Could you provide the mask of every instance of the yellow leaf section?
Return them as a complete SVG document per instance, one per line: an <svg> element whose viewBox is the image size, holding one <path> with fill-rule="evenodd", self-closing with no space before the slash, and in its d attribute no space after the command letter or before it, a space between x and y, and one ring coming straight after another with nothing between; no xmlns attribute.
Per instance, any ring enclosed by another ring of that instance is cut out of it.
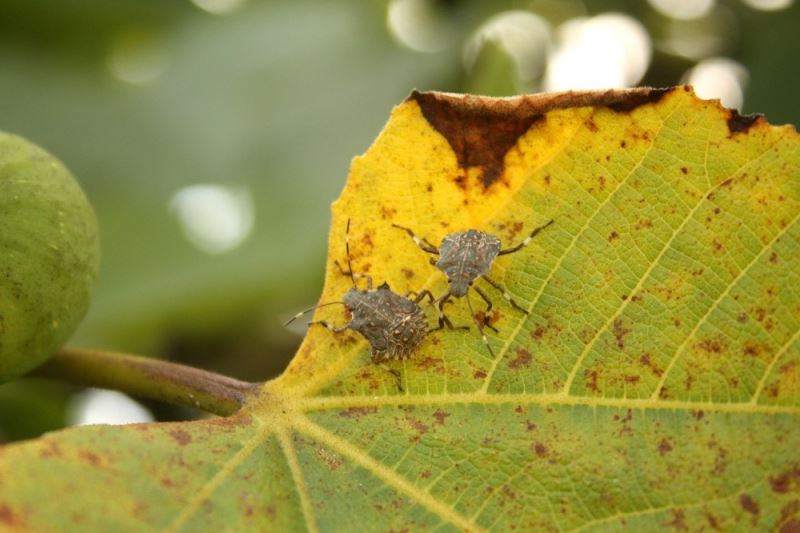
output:
<svg viewBox="0 0 800 533"><path fill-rule="evenodd" d="M385 129L365 155L354 160L347 186L334 206L326 284L320 302L339 301L352 284L334 263L346 264L345 228L349 219L353 271L370 275L376 284L386 281L397 293L430 289L438 297L447 289L445 276L429 263L431 257L391 223L405 225L437 246L448 233L473 228L496 234L506 247L520 242L531 229L551 219L556 222L520 253L498 258L491 272L530 313L522 314L508 306L498 292L482 283L496 304L490 320L499 333L488 335L497 357L492 358L480 340L463 299L446 308L456 325L470 325L471 331L433 332L410 360L390 363L402 375L403 392L389 372L369 363L369 344L354 331L336 335L321 327L312 328L287 372L272 386L295 395L369 396L379 394L534 394L658 401L763 403L798 405L798 270L784 267L800 264L798 240L797 135L790 127L773 127L760 118L742 117L710 101L701 101L686 87L649 94L643 101L614 103L614 96L595 93L584 108L575 92L564 103L541 96L507 101L412 97L395 109ZM350 318L340 306L322 308L317 315L339 326ZM472 292L473 306L482 310L483 302ZM429 320L435 325L436 311L429 309Z"/></svg>
<svg viewBox="0 0 800 533"><path fill-rule="evenodd" d="M405 234L390 225L396 223L410 227L420 236L438 244L446 234L470 228L482 229L503 237L506 243L524 238L521 222L532 218L541 224L549 220L546 213L531 217L530 209L510 211L521 188L528 183L532 171L544 165L563 150L591 112L588 108L558 110L552 113L544 126L525 135L520 142L525 151L515 151L508 156L509 164L502 183L487 189L481 182L482 169L473 167L462 169L449 143L425 118L419 104L412 99L394 108L386 127L366 154L353 160L347 184L340 198L334 203L325 286L320 302L340 301L345 292L352 287L351 280L342 274L335 261L346 267L345 237L347 220L351 220L350 249L353 272L369 274L376 285L386 281L395 292L402 294L408 291L435 287L437 297L446 289L446 280L430 265L429 258ZM286 373L271 386L310 393L333 379L347 367L369 365L369 345L358 335L350 331L336 337L324 328L311 328ZM349 320L340 308L322 309L316 316L340 325ZM391 380L371 374L368 367L366 376L373 378L370 387L393 387ZM421 352L429 351L439 342L432 336L423 345ZM468 324L468 314L456 312L461 324ZM431 324L435 325L435 311L430 311Z"/></svg>

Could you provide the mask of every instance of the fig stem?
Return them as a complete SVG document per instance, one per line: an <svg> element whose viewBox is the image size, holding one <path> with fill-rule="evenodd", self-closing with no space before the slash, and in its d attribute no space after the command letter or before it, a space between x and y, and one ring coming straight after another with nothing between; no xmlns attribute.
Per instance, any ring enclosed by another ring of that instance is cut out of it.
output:
<svg viewBox="0 0 800 533"><path fill-rule="evenodd" d="M235 413L248 399L256 394L261 384L241 381L219 374L183 365L152 358L83 348L65 347L29 375L53 378L80 385L115 390L136 396L163 401L172 404L190 407L223 416Z"/></svg>

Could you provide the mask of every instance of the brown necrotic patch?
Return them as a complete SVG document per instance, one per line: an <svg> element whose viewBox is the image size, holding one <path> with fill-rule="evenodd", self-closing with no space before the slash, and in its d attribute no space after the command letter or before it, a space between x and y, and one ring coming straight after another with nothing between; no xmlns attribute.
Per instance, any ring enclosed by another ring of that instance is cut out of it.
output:
<svg viewBox="0 0 800 533"><path fill-rule="evenodd" d="M759 121L763 120L763 115L755 114L742 115L737 110L728 110L727 115L727 125L730 133L733 134L745 132L751 128L755 124Z"/></svg>
<svg viewBox="0 0 800 533"><path fill-rule="evenodd" d="M754 499L747 494L742 494L740 497L740 504L743 509L747 512L755 515L759 514L760 510L759 505Z"/></svg>
<svg viewBox="0 0 800 533"><path fill-rule="evenodd" d="M22 520L9 506L4 504L0 504L0 523L9 528L22 528Z"/></svg>
<svg viewBox="0 0 800 533"><path fill-rule="evenodd" d="M617 112L630 112L643 105L650 104L654 104L658 102L667 94L673 91L676 88L653 88L646 92L636 92L625 98L618 101L607 104L609 108Z"/></svg>
<svg viewBox="0 0 800 533"><path fill-rule="evenodd" d="M440 133L445 137L458 158L459 165L463 168L477 167L482 169L482 183L487 189L503 175L505 154L516 144L518 138L523 134L536 122L544 119L544 115L537 113L526 113L525 110L502 109L489 105L468 105L464 102L443 98L434 93L424 93L414 92L410 98L417 101L426 120ZM463 188L465 176L461 175L457 179Z"/></svg>
<svg viewBox="0 0 800 533"><path fill-rule="evenodd" d="M446 138L454 152L462 169L476 167L482 170L481 180L485 190L498 182L504 173L504 159L507 152L516 145L518 138L538 122L546 120L546 112L557 109L596 106L607 106L617 112L628 112L642 105L655 103L675 88L657 89L644 87L640 88L599 91L575 91L529 95L507 98L496 98L435 92L425 92L413 91L407 100L416 101L429 124Z"/></svg>

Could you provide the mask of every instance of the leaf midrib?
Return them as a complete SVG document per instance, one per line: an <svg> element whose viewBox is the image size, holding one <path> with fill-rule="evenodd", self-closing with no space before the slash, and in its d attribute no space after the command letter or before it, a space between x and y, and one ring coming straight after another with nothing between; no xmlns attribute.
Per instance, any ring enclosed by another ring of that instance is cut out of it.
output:
<svg viewBox="0 0 800 533"><path fill-rule="evenodd" d="M443 393L432 395L351 396L308 397L296 400L299 411L308 412L335 409L368 407L395 406L433 406L459 404L482 405L500 405L505 404L524 405L605 407L644 410L675 410L753 414L784 414L800 416L800 406L757 404L747 402L727 403L707 401L655 400L648 398L618 398L575 396L562 393L508 394L484 394L472 393Z"/></svg>

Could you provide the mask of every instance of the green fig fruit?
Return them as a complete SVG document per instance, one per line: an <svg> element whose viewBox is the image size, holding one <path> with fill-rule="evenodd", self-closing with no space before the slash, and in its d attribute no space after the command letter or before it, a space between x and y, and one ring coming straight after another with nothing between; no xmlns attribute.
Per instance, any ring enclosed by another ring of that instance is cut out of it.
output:
<svg viewBox="0 0 800 533"><path fill-rule="evenodd" d="M87 311L91 289L98 268L99 248L97 222L92 208L80 187L63 164L40 148L20 137L0 132L0 383L24 374L46 360L67 340Z"/></svg>

